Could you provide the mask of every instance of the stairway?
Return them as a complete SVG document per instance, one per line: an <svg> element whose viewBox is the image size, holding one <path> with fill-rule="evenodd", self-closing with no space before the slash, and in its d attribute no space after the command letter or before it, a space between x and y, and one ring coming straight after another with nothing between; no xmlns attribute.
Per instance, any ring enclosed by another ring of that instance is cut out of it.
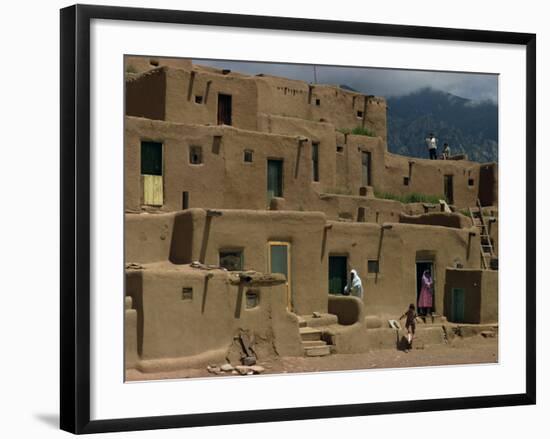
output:
<svg viewBox="0 0 550 439"><path fill-rule="evenodd" d="M469 207L468 209L473 225L479 229L480 237L480 247L482 266L483 269L491 269L491 260L496 257L491 240L486 222L483 216L481 204L479 199L477 199L477 207L473 208Z"/></svg>
<svg viewBox="0 0 550 439"><path fill-rule="evenodd" d="M308 326L308 322L304 319L299 317L299 331L302 342L303 351L305 356L311 357L331 355L331 347L322 338L322 330Z"/></svg>

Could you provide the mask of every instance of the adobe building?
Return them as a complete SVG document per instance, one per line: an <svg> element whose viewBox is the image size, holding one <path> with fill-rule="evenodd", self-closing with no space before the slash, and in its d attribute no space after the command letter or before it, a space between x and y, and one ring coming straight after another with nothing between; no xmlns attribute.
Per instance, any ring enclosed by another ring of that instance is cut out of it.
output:
<svg viewBox="0 0 550 439"><path fill-rule="evenodd" d="M146 372L174 369L232 358L240 348L234 339L244 332L254 338L258 357L364 352L381 347L395 347L395 330L388 327L388 320L399 318L409 304L417 302L423 270L430 269L434 278L434 317L425 321L423 336L435 343L448 337L442 325L498 323L498 187L496 163L479 164L458 156L450 160L429 160L394 155L386 149L386 100L338 88L265 75L249 76L192 64L189 60L127 57L125 139L126 366ZM352 267L359 273L365 291L362 298L342 295Z"/></svg>

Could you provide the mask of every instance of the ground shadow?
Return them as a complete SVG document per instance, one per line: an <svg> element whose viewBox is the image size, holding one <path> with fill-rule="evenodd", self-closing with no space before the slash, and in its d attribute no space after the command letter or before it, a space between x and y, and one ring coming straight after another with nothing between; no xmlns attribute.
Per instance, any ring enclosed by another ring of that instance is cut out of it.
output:
<svg viewBox="0 0 550 439"><path fill-rule="evenodd" d="M35 419L39 420L41 422L51 428L58 430L60 426L60 421L59 416L60 415L51 413L47 414L43 413L38 413L40 414L34 414Z"/></svg>

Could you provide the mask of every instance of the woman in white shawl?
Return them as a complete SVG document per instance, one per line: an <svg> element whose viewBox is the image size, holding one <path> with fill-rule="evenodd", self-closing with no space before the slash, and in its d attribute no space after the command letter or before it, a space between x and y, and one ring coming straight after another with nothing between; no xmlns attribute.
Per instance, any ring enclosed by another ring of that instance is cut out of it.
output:
<svg viewBox="0 0 550 439"><path fill-rule="evenodd" d="M349 284L345 286L344 291L344 295L351 295L359 298L363 298L363 289L361 280L357 273L356 269L352 269L350 275L350 280L351 288Z"/></svg>

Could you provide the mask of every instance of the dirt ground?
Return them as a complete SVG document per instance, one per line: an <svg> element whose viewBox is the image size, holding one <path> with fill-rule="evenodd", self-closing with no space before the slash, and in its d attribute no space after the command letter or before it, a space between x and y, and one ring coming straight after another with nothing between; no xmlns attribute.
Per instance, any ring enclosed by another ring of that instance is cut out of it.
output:
<svg viewBox="0 0 550 439"><path fill-rule="evenodd" d="M484 338L480 336L456 340L451 344L433 345L418 349L413 349L408 352L391 349L378 350L360 354L334 354L323 357L285 357L263 361L259 359L258 364L265 368L265 374L352 370L383 368L413 367L467 364L494 363L498 361L498 338ZM208 372L205 367L198 369L188 369L159 373L142 373L136 370L129 370L126 377L128 381L213 377L217 376ZM230 373L220 373L218 376L235 376L240 377L240 375L234 375Z"/></svg>

